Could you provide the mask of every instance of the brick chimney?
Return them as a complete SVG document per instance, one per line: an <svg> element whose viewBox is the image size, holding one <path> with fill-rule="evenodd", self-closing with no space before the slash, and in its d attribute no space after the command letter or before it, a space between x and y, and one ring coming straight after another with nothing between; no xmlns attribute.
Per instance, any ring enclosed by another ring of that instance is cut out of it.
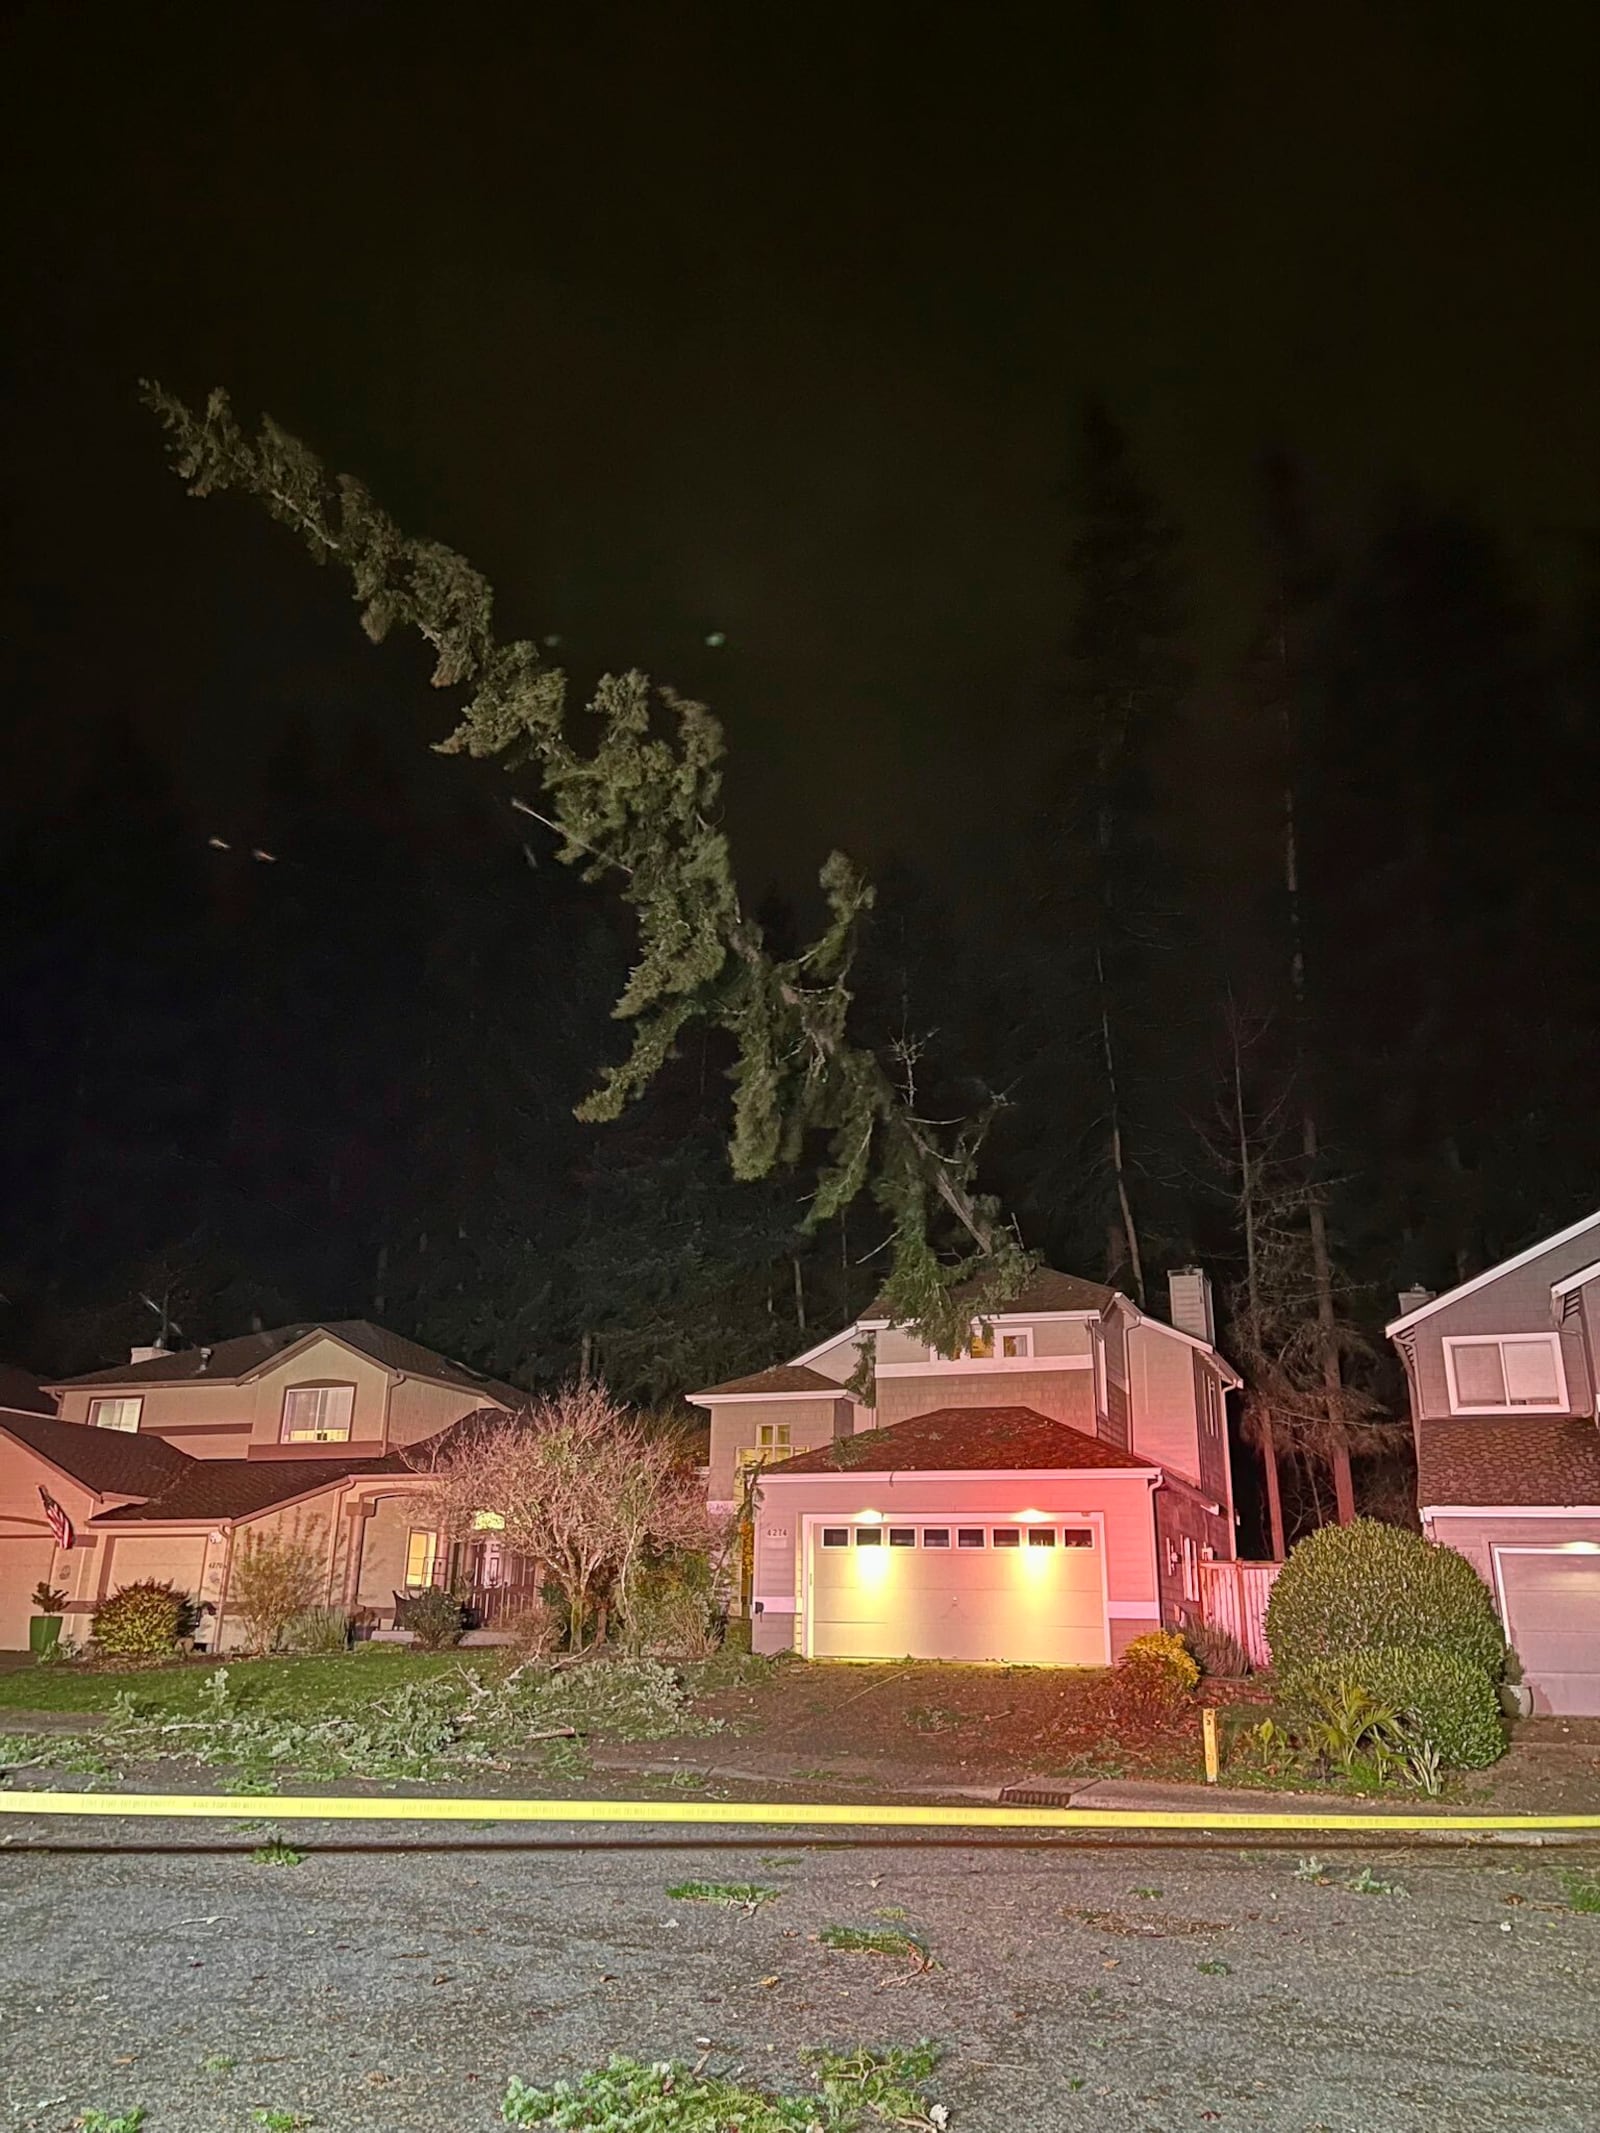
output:
<svg viewBox="0 0 1600 2133"><path fill-rule="evenodd" d="M1215 1324L1212 1292L1209 1276L1199 1266L1170 1270L1168 1277L1170 1322L1175 1328L1209 1344L1215 1342Z"/></svg>

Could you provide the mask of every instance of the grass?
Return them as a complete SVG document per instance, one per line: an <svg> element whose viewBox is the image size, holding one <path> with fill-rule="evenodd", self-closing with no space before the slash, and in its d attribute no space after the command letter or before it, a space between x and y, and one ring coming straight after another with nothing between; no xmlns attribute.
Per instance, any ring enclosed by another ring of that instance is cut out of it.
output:
<svg viewBox="0 0 1600 2133"><path fill-rule="evenodd" d="M87 2110L74 2122L79 2133L140 2133L146 2122L146 2112L141 2105L124 2111L109 2113L96 2109Z"/></svg>
<svg viewBox="0 0 1600 2133"><path fill-rule="evenodd" d="M1600 1878L1569 1870L1562 1873L1561 1878L1568 1908L1577 1913L1600 1914Z"/></svg>
<svg viewBox="0 0 1600 2133"><path fill-rule="evenodd" d="M612 2133L782 2133L865 2133L868 2127L901 2126L944 2128L949 2117L941 2105L927 2103L922 2088L938 2060L937 2048L924 2043L913 2048L807 2055L814 2085L809 2094L787 2095L678 2064L647 2064L620 2057L572 2082L539 2091L513 2078L502 2103L503 2120L513 2127L581 2130L602 2127Z"/></svg>
<svg viewBox="0 0 1600 2133"><path fill-rule="evenodd" d="M752 1912L777 1899L782 1892L777 1887L741 1882L684 1881L667 1888L669 1898L745 1909Z"/></svg>
<svg viewBox="0 0 1600 2133"><path fill-rule="evenodd" d="M281 1841L273 1841L257 1848L251 1854L252 1862L263 1865L284 1866L297 1866L305 1861L306 1854Z"/></svg>
<svg viewBox="0 0 1600 2133"><path fill-rule="evenodd" d="M843 1952L872 1954L907 1960L920 1972L935 1967L927 1944L914 1934L898 1928L867 1929L843 1926L826 1926L819 1932L818 1939L823 1946Z"/></svg>
<svg viewBox="0 0 1600 2133"><path fill-rule="evenodd" d="M228 1661L230 1689L262 1714L312 1718L334 1708L348 1711L373 1702L402 1685L433 1680L468 1660L487 1677L498 1654L490 1652L422 1654L400 1646L368 1645L349 1655ZM214 1669L211 1662L177 1661L151 1669L101 1671L71 1664L24 1668L0 1674L0 1710L65 1711L108 1711L119 1694L130 1693L141 1706L180 1717L196 1714L201 1690Z"/></svg>

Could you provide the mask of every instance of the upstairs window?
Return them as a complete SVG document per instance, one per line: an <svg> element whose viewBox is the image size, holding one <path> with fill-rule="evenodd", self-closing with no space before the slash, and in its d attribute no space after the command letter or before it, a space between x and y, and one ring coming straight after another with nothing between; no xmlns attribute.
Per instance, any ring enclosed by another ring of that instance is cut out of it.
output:
<svg viewBox="0 0 1600 2133"><path fill-rule="evenodd" d="M1004 1360L1016 1360L1032 1357L1032 1333L1030 1328L1012 1328L999 1330L997 1337L999 1357Z"/></svg>
<svg viewBox="0 0 1600 2133"><path fill-rule="evenodd" d="M90 1426L127 1432L136 1432L139 1428L142 1409L142 1396L99 1397L90 1402L88 1419Z"/></svg>
<svg viewBox="0 0 1600 2133"><path fill-rule="evenodd" d="M1458 1414L1535 1412L1558 1413L1568 1411L1567 1389L1558 1335L1542 1334L1444 1339L1443 1346L1451 1411Z"/></svg>
<svg viewBox="0 0 1600 2133"><path fill-rule="evenodd" d="M282 1442L328 1443L348 1441L351 1432L355 1386L347 1384L293 1386L285 1392L281 1434Z"/></svg>
<svg viewBox="0 0 1600 2133"><path fill-rule="evenodd" d="M791 1426L786 1423L764 1423L757 1426L757 1447L762 1453L779 1457L787 1457L791 1449Z"/></svg>

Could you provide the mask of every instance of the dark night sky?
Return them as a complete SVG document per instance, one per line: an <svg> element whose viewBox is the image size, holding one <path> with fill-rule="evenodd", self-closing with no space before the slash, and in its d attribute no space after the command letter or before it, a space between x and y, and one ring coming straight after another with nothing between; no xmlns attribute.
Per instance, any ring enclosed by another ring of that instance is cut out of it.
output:
<svg viewBox="0 0 1600 2133"><path fill-rule="evenodd" d="M1594 12L1575 6L1129 4L1040 8L709 4L470 7L46 5L10 9L3 72L6 223L6 779L12 805L47 804L81 721L125 707L177 762L197 820L252 828L253 766L295 716L338 735L361 717L443 722L410 652L369 653L333 585L242 509L184 502L132 393L145 371L191 393L220 380L358 472L409 525L460 545L494 578L514 626L563 634L575 673L636 661L713 699L731 727L735 816L780 868L811 867L829 843L936 851L962 822L992 829L1029 768L1029 690L1061 629L1062 486L1083 395L1098 387L1127 421L1191 544L1199 638L1218 662L1248 629L1253 597L1252 454L1271 441L1301 450L1346 515L1404 476L1481 510L1539 573L1558 578L1597 512ZM1225 732L1195 744L1226 763Z"/></svg>

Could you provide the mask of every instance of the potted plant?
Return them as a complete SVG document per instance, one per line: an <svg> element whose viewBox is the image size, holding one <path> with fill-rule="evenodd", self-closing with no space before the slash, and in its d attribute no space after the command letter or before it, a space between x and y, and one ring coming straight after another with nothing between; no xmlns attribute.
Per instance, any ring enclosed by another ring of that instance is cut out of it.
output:
<svg viewBox="0 0 1600 2133"><path fill-rule="evenodd" d="M29 1646L32 1653L41 1659L54 1656L59 1644L67 1593L41 1580L31 1595L33 1605L40 1611L29 1622Z"/></svg>

